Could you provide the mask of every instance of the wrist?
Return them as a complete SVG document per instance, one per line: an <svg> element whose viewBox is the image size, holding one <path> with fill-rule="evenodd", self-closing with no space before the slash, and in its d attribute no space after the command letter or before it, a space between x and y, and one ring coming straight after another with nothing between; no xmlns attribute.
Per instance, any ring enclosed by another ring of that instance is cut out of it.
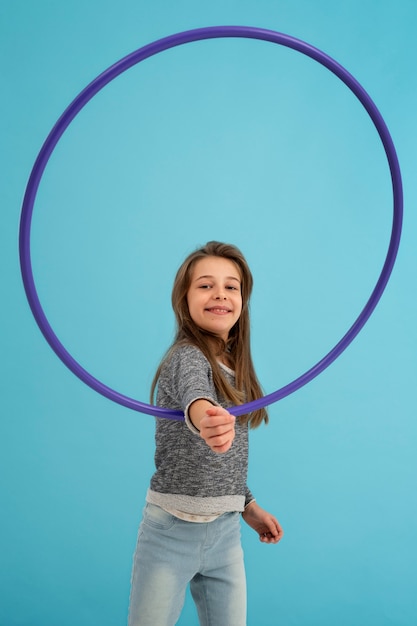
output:
<svg viewBox="0 0 417 626"><path fill-rule="evenodd" d="M193 421L190 415L189 417L189 421L194 430L198 432L199 434L200 432L200 430Z"/></svg>
<svg viewBox="0 0 417 626"><path fill-rule="evenodd" d="M200 423L205 414L205 411L213 406L213 403L209 399L199 398L201 399L196 399L190 402L185 409L184 413L185 417L185 422L189 429L196 435L200 435Z"/></svg>

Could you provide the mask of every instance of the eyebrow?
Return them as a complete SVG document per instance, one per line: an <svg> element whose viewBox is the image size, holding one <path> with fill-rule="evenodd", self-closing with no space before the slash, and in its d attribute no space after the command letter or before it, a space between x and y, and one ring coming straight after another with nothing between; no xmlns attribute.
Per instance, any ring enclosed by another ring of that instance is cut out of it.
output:
<svg viewBox="0 0 417 626"><path fill-rule="evenodd" d="M197 281L201 279L214 279L214 276L210 275L204 275L197 277L195 280ZM233 280L240 283L241 282L239 278L234 276L225 276L226 280Z"/></svg>

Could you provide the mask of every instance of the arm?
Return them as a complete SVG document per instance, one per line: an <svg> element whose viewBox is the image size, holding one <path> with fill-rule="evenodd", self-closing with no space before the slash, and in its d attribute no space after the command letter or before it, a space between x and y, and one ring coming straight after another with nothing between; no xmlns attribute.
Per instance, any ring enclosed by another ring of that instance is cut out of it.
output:
<svg viewBox="0 0 417 626"><path fill-rule="evenodd" d="M278 543L282 538L284 534L283 530L277 519L272 515L268 513L259 506L256 501L252 501L243 512L242 516L246 523L255 530L258 534L261 542L272 544Z"/></svg>
<svg viewBox="0 0 417 626"><path fill-rule="evenodd" d="M188 411L192 424L200 431L200 435L211 449L217 453L223 453L229 450L235 436L235 417L222 407L214 405L206 399L198 399L191 404Z"/></svg>

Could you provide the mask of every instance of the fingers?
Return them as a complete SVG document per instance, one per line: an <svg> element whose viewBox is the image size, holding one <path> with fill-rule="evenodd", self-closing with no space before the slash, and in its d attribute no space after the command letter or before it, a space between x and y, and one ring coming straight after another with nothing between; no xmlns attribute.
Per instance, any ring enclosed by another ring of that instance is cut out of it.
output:
<svg viewBox="0 0 417 626"><path fill-rule="evenodd" d="M231 422L229 421L235 422L235 416L234 416L221 406L216 406L214 405L212 406L206 410L206 415L214 418L215 417L219 417L219 419L225 419L223 420Z"/></svg>
<svg viewBox="0 0 417 626"><path fill-rule="evenodd" d="M219 438L214 439L210 445L213 452L222 454L228 451L232 446L235 434L234 431L231 433L226 435Z"/></svg>
<svg viewBox="0 0 417 626"><path fill-rule="evenodd" d="M262 543L273 544L277 544L280 539L276 537L270 533L265 533L262 535L260 535L260 540Z"/></svg>
<svg viewBox="0 0 417 626"><path fill-rule="evenodd" d="M234 439L235 434L234 429L230 429L225 432L222 429L221 432L217 432L216 429L208 429L210 430L201 429L201 436L213 451L219 453L223 453L229 450L231 446Z"/></svg>
<svg viewBox="0 0 417 626"><path fill-rule="evenodd" d="M273 517L270 521L269 519L267 524L268 528L263 531L265 532L260 533L260 541L264 543L270 543L275 544L279 542L282 538L284 534L284 532L281 526L278 521Z"/></svg>
<svg viewBox="0 0 417 626"><path fill-rule="evenodd" d="M235 435L235 417L222 408L217 406L211 408L206 411L206 416L201 419L200 426L200 435L214 452L219 453L223 453L230 449Z"/></svg>

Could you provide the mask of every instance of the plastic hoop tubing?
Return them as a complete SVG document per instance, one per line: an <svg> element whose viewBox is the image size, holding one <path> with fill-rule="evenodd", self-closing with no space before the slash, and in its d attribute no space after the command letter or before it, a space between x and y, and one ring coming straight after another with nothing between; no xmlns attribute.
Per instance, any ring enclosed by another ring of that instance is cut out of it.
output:
<svg viewBox="0 0 417 626"><path fill-rule="evenodd" d="M34 283L30 254L30 232L33 207L41 177L53 150L67 127L79 112L105 85L134 65L150 57L173 47L200 40L219 38L247 38L267 41L293 49L313 59L328 69L347 85L362 104L372 120L383 144L390 170L393 193L393 219L391 236L386 258L380 275L370 297L362 311L348 331L332 350L310 369L293 381L280 389L255 401L230 409L231 413L237 416L271 404L291 394L316 377L344 351L364 326L378 303L390 277L399 246L402 222L403 202L401 174L395 148L384 120L370 97L352 75L333 59L311 45L287 35L273 31L251 27L231 26L219 26L192 30L172 35L145 46L125 57L102 73L85 88L68 107L54 126L42 147L33 167L26 190L22 208L19 242L21 268L24 286L32 312L39 327L51 347L68 368L85 383L107 398L131 409L154 416L182 420L183 413L146 404L123 395L105 385L91 375L77 363L60 342L50 326L41 306Z"/></svg>

